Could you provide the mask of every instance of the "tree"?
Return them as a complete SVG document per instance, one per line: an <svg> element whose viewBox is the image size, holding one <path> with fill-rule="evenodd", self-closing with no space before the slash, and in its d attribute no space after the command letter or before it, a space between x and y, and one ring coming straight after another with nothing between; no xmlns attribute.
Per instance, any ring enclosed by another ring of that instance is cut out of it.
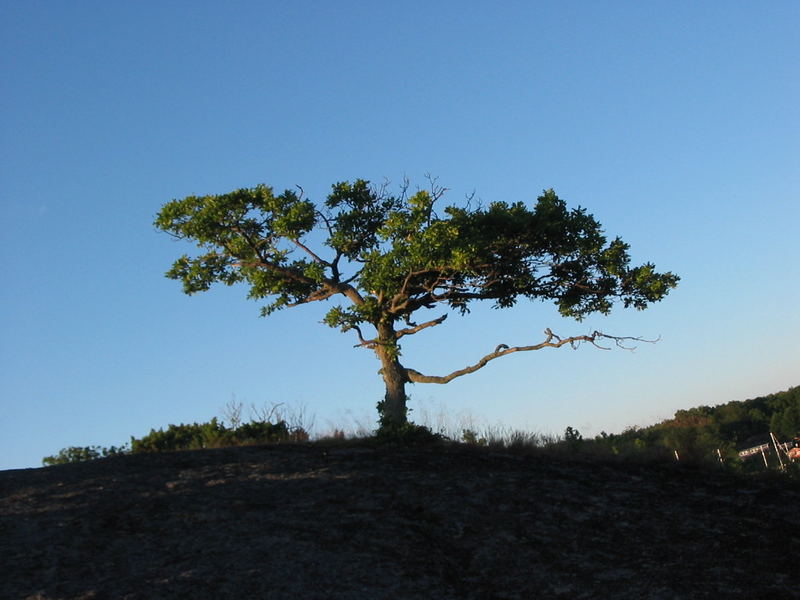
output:
<svg viewBox="0 0 800 600"><path fill-rule="evenodd" d="M472 365L443 376L427 375L402 365L400 339L444 323L450 309L466 315L473 301L490 300L496 308L512 307L520 297L554 302L561 314L579 320L591 313L609 313L615 300L641 310L664 297L680 279L671 273L657 273L652 263L630 267L629 246L618 237L608 243L599 223L582 208L571 209L551 190L546 190L531 209L521 202L493 202L486 207L456 206L436 207L446 190L431 180L430 189L410 194L407 181L396 196L363 180L335 184L322 207L304 198L302 188L277 195L266 184L221 195L191 196L164 204L155 221L156 227L176 237L195 242L201 251L198 256L178 258L166 275L181 282L187 295L208 290L213 283L249 285L249 299L269 299L261 314L338 297L343 302L329 309L323 322L332 327L356 333L359 347L373 350L380 361L386 392L378 407L383 428L401 427L407 423L406 383L444 383L482 368L490 361L511 353L610 340L620 345L626 338L597 333L563 338L546 329L544 339L535 345L511 347L501 344ZM417 315L441 305L445 313L416 322ZM325 240L315 247L312 242L322 236Z"/></svg>

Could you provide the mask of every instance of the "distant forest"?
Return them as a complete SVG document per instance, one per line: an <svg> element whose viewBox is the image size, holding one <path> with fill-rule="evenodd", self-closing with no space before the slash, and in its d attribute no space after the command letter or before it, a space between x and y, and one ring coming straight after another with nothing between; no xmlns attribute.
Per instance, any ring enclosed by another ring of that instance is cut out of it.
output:
<svg viewBox="0 0 800 600"><path fill-rule="evenodd" d="M631 446L641 448L658 448L672 452L677 451L681 459L700 460L718 459L720 453L725 460L739 461L738 451L770 442L770 433L774 434L779 442L790 442L800 434L800 385L784 391L744 401L732 401L715 407L703 406L678 411L673 418L645 428L631 428L620 434L610 435L603 433L595 440L621 450L630 450Z"/></svg>

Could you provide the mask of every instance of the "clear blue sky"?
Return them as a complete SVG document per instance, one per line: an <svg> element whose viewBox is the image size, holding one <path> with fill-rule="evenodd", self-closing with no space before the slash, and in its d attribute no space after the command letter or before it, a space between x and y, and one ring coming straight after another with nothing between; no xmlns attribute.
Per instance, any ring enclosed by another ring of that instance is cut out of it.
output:
<svg viewBox="0 0 800 600"><path fill-rule="evenodd" d="M322 200L333 182L355 178L423 181L426 172L437 176L455 203L473 191L481 200L533 200L546 187L596 215L610 236L622 235L636 259L682 275L681 285L663 302L643 312L624 310L578 323L559 318L553 306L527 303L509 311L480 310L409 339L404 346L406 366L437 375L470 364L499 344L538 343L546 326L566 336L598 329L615 334L663 337L633 353L582 348L512 355L446 386L418 385L411 389L413 416L443 410L453 417L553 433L572 425L588 435L654 423L682 408L758 396L800 384L800 204L800 2L726 2L400 2L388 7L376 2L5 2L0 3L0 224L0 469L40 466L42 457L68 445L115 445L169 423L209 420L231 399L248 404L288 403L314 416L317 430L370 424L383 391L374 354L353 348L354 339L318 324L325 307L309 305L262 319L243 289L217 289L190 298L162 274L186 248L154 230L152 221L162 203L191 194L221 193L266 182L280 190L300 184L310 198Z"/></svg>

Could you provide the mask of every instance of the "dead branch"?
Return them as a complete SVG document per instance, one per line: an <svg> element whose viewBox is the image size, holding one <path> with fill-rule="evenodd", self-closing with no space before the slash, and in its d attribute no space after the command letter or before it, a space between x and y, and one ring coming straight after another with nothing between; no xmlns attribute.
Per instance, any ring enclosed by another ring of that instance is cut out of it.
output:
<svg viewBox="0 0 800 600"><path fill-rule="evenodd" d="M475 364L453 372L445 376L437 376L425 375L413 369L405 368L407 381L414 383L431 383L446 384L458 377L472 373L482 368L492 360L512 353L539 350L547 347L558 348L568 344L576 349L581 343L589 343L600 349L607 350L611 349L597 343L599 339L605 339L612 340L617 347L632 351L636 348L628 346L625 342L632 341L654 343L659 340L647 340L642 338L629 336L615 336L596 331L589 335L572 336L567 338L562 338L556 335L549 328L544 331L546 337L544 341L536 345L511 347L505 344L498 345L493 352L483 357Z"/></svg>

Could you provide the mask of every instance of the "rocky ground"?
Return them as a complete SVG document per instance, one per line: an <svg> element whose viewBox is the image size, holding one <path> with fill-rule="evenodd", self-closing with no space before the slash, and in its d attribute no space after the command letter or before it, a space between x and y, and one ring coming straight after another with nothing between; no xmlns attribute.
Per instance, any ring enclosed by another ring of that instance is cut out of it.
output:
<svg viewBox="0 0 800 600"><path fill-rule="evenodd" d="M780 477L742 479L719 470L702 470L668 464L628 464L458 446L399 448L347 444L249 447L121 457L48 468L0 472L0 599L316 598L325 599L706 598L800 598L800 486Z"/></svg>

